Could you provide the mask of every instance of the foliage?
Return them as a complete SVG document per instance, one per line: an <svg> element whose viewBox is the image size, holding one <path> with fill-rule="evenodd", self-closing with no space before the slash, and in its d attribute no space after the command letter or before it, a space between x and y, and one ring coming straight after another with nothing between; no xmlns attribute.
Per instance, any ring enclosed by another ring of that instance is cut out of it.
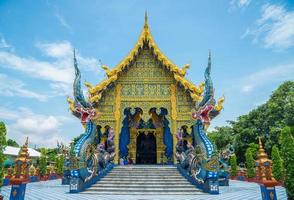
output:
<svg viewBox="0 0 294 200"><path fill-rule="evenodd" d="M294 199L294 169L293 165L294 161L294 128L293 126L291 127L285 127L282 131L279 139L281 147L281 154L284 162L285 174L285 178L284 183L288 197L288 199Z"/></svg>
<svg viewBox="0 0 294 200"><path fill-rule="evenodd" d="M215 130L209 133L208 136L210 139L216 146L218 150L224 150L227 146L228 144L232 144L233 142L233 132L231 128L232 127L226 126L222 127L216 127Z"/></svg>
<svg viewBox="0 0 294 200"><path fill-rule="evenodd" d="M53 149L48 148L47 151L47 155L46 153L48 161L49 162L54 162L56 157L57 157L58 153L58 149L56 148L51 148Z"/></svg>
<svg viewBox="0 0 294 200"><path fill-rule="evenodd" d="M237 174L237 158L235 154L231 156L230 160L231 172L231 176L236 176Z"/></svg>
<svg viewBox="0 0 294 200"><path fill-rule="evenodd" d="M14 140L10 139L8 139L7 142L7 146L18 147L20 147L18 143Z"/></svg>
<svg viewBox="0 0 294 200"><path fill-rule="evenodd" d="M56 157L55 162L56 173L59 175L63 175L64 169L64 156L62 155L60 155Z"/></svg>
<svg viewBox="0 0 294 200"><path fill-rule="evenodd" d="M248 148L251 152L254 159L257 159L258 149L259 151L259 145L255 143L250 143Z"/></svg>
<svg viewBox="0 0 294 200"><path fill-rule="evenodd" d="M283 170L282 161L280 155L278 147L275 144L272 149L272 154L271 152L273 165L272 168L272 172L275 179L279 181L279 179L280 181L282 176Z"/></svg>
<svg viewBox="0 0 294 200"><path fill-rule="evenodd" d="M264 146L266 151L270 156L272 146L277 143L279 148L278 140L279 136L283 128L288 125L294 125L294 81L287 81L278 87L278 89L274 91L269 100L265 103L259 106L247 114L239 117L236 121L230 121L229 124L231 126L226 126L216 129L211 137L213 141L218 142L219 139L221 141L215 145L222 147L223 145L223 141L227 137L227 133L232 133L234 142L235 152L237 156L239 162L244 162L245 158L245 152L248 147L252 149L250 146L251 143L257 143L259 137L261 137L264 142L265 140ZM256 155L252 152L254 157Z"/></svg>
<svg viewBox="0 0 294 200"><path fill-rule="evenodd" d="M3 153L4 150L7 145L6 136L6 128L4 122L0 122L0 187L1 187L3 183L4 171L4 165L5 157Z"/></svg>
<svg viewBox="0 0 294 200"><path fill-rule="evenodd" d="M254 161L251 149L248 148L246 151L245 155L246 159L247 176L249 178L253 178L255 175L254 165Z"/></svg>
<svg viewBox="0 0 294 200"><path fill-rule="evenodd" d="M46 174L47 164L47 150L44 148L42 148L41 151L41 155L39 161L40 175L43 176Z"/></svg>

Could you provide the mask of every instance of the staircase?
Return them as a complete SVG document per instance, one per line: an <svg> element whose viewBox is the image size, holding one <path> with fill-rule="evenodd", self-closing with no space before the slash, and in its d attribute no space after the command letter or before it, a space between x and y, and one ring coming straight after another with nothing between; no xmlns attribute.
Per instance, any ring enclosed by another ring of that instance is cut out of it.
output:
<svg viewBox="0 0 294 200"><path fill-rule="evenodd" d="M189 183L177 170L175 166L144 165L130 165L128 166L118 166L113 169L110 173L88 189L82 193L84 194L107 195L195 195L204 194L198 189Z"/></svg>

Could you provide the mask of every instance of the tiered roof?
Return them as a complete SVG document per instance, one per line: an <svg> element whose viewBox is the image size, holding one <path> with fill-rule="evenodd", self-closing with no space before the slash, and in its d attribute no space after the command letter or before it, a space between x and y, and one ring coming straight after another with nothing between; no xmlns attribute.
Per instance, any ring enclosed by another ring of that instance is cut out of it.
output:
<svg viewBox="0 0 294 200"><path fill-rule="evenodd" d="M143 29L135 46L129 53L118 65L111 69L105 66L103 67L106 71L107 79L95 86L88 83L84 83L89 89L89 97L91 103L97 102L101 99L103 90L106 90L109 85L117 80L120 72L121 72L129 66L136 57L141 49L142 49L144 44L148 46L151 50L152 49L154 54L157 58L163 65L167 69L172 72L174 77L177 82L185 88L189 92L191 97L194 102L201 101L201 95L204 89L204 83L201 83L199 87L193 84L185 78L186 71L189 67L188 63L181 68L169 60L160 50L156 44L152 36L148 23L147 13L145 13L145 21Z"/></svg>

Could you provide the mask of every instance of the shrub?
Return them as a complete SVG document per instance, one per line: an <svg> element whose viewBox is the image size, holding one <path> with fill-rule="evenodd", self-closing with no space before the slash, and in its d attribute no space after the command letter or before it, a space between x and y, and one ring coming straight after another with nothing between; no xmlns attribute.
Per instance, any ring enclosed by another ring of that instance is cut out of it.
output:
<svg viewBox="0 0 294 200"><path fill-rule="evenodd" d="M4 173L4 162L6 158L5 157L3 152L7 144L6 137L6 132L7 134L5 124L2 122L0 122L0 187L1 187L3 183Z"/></svg>
<svg viewBox="0 0 294 200"><path fill-rule="evenodd" d="M253 178L255 176L254 165L254 160L253 158L251 149L248 148L246 151L245 156L246 160L247 176L249 178Z"/></svg>
<svg viewBox="0 0 294 200"><path fill-rule="evenodd" d="M40 175L43 176L46 174L47 164L47 156L46 149L42 149L41 152L41 156L39 161Z"/></svg>
<svg viewBox="0 0 294 200"><path fill-rule="evenodd" d="M284 183L286 190L288 198L289 199L294 199L294 169L293 165L294 161L294 136L293 138L294 132L294 128L286 127L282 130L279 140L279 141L281 145L281 154L284 162L285 174L285 179Z"/></svg>
<svg viewBox="0 0 294 200"><path fill-rule="evenodd" d="M275 144L272 149L272 154L271 152L273 164L272 169L273 171L272 172L275 179L279 181L279 179L280 181L282 176L283 170L282 161L280 155L279 150Z"/></svg>
<svg viewBox="0 0 294 200"><path fill-rule="evenodd" d="M237 159L235 153L232 157L231 155L230 161L231 171L231 176L236 176L237 174Z"/></svg>

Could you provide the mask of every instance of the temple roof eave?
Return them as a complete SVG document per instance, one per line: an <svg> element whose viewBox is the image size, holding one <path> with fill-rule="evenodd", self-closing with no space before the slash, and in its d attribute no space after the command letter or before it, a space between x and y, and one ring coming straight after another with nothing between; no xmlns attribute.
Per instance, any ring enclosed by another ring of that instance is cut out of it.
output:
<svg viewBox="0 0 294 200"><path fill-rule="evenodd" d="M135 46L123 60L117 65L112 69L107 69L106 67L106 72L107 78L95 86L89 85L91 84L86 84L89 90L89 98L91 103L98 102L101 98L102 92L107 89L108 85L117 80L119 73L123 71L136 57L138 54L140 49L143 48L145 42L149 48L153 49L153 51L158 60L169 70L173 73L175 80L187 90L188 90L193 101L197 102L201 100L201 95L204 89L204 83L201 83L199 87L198 87L189 81L185 78L187 67L188 69L189 65L187 65L182 69L176 65L165 56L160 50L154 41L152 36L148 25L145 20L144 27Z"/></svg>

